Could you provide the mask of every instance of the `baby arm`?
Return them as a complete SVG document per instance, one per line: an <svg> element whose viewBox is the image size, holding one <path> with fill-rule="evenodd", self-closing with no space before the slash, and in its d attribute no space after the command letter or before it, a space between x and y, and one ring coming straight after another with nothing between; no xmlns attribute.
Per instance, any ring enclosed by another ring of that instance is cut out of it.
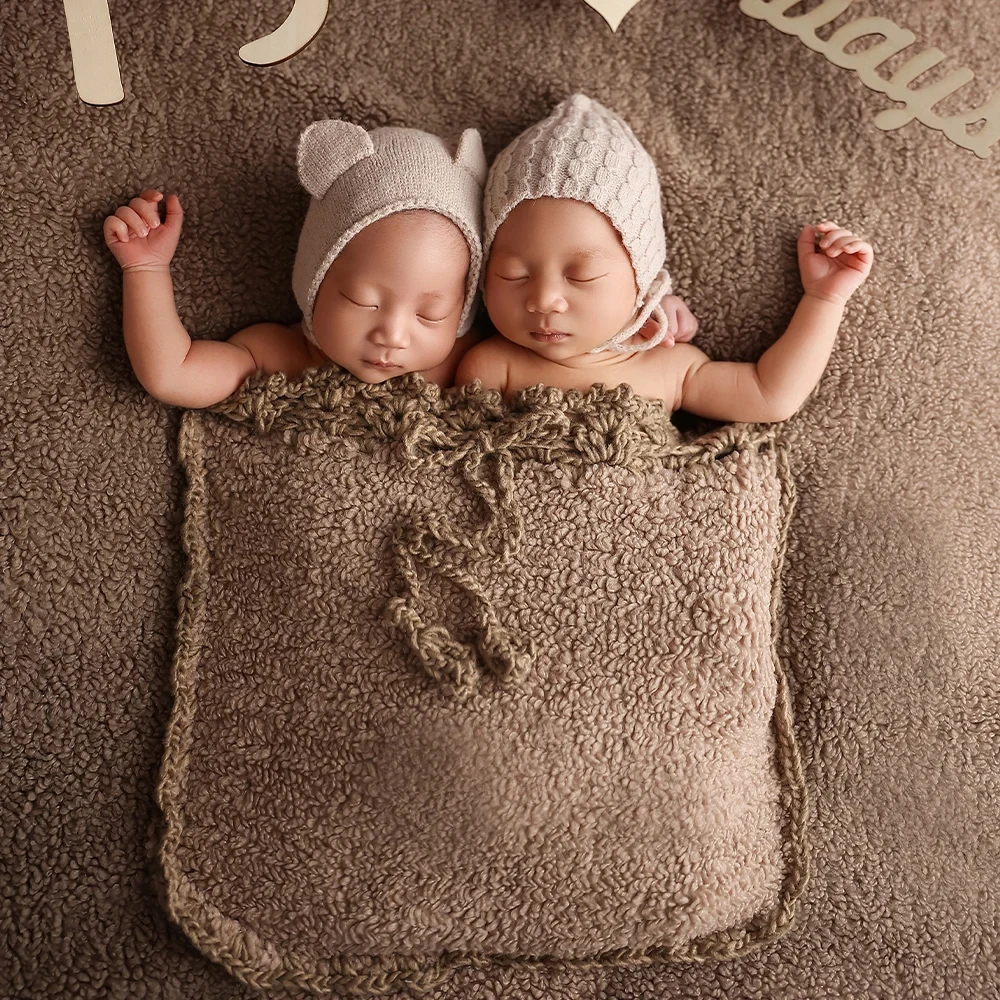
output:
<svg viewBox="0 0 1000 1000"><path fill-rule="evenodd" d="M848 298L867 277L873 258L871 246L830 221L804 227L800 232L797 246L804 293L785 333L755 363L713 362L702 352L690 345L678 345L685 367L674 406L713 419L725 421L770 422L788 419L798 410L816 386L827 366ZM823 236L818 250L813 243L817 235Z"/></svg>
<svg viewBox="0 0 1000 1000"><path fill-rule="evenodd" d="M192 341L177 315L169 266L179 238L184 213L176 194L167 199L166 221L160 222L158 204L163 194L148 189L104 221L104 236L123 271L123 331L127 353L139 383L155 398L172 405L194 408L208 406L225 399L259 368L248 347L237 343L202 340Z"/></svg>

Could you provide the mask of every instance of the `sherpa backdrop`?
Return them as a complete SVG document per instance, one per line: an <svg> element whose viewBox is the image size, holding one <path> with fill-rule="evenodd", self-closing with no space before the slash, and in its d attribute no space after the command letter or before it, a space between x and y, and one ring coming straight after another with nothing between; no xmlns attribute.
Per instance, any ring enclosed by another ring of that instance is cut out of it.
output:
<svg viewBox="0 0 1000 1000"><path fill-rule="evenodd" d="M294 139L310 120L330 116L446 132L479 125L489 156L568 93L581 89L623 113L659 162L674 284L703 322L696 342L714 358L756 359L784 328L800 293L793 243L800 224L828 215L866 235L877 249L873 275L851 302L823 382L787 428L798 495L784 575L784 652L812 804L812 876L792 932L763 952L728 963L552 973L461 971L436 998L714 998L997 997L1000 993L1000 742L998 682L1000 319L1000 151L984 160L917 122L884 134L871 121L890 102L795 39L741 13L735 0L642 0L614 33L581 0L337 0L316 40L291 60L265 69L240 63L237 48L282 23L289 2L112 4L126 100L112 107L86 107L76 95L62 4L21 0L0 12L1 355L0 460L0 996L5 998L246 997L251 993L195 951L165 920L151 876L148 835L166 722L177 587L184 567L178 534L183 481L175 458L179 412L149 399L133 377L120 334L120 274L100 235L103 217L147 184L180 192L188 215L173 269L181 317L195 337L223 338L255 320L297 318L289 275L306 199L294 180ZM929 4L861 1L821 33L863 14L879 14L915 32L915 46L882 66L885 74L932 45L949 56L926 80L967 64L977 79L937 110L956 112L984 102L1000 82L1000 3Z"/></svg>

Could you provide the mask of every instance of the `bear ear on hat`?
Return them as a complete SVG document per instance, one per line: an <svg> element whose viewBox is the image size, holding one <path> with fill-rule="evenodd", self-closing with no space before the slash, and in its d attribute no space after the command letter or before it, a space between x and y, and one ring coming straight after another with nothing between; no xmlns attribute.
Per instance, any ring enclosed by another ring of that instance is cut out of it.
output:
<svg viewBox="0 0 1000 1000"><path fill-rule="evenodd" d="M487 164L480 133L474 128L466 128L460 138L454 162L465 169L476 179L480 186L485 185L488 171Z"/></svg>
<svg viewBox="0 0 1000 1000"><path fill-rule="evenodd" d="M297 153L298 176L303 185L314 197L322 199L334 180L355 164L366 157L374 154L374 147L368 132L360 126L341 120L323 120L312 123L300 135Z"/></svg>

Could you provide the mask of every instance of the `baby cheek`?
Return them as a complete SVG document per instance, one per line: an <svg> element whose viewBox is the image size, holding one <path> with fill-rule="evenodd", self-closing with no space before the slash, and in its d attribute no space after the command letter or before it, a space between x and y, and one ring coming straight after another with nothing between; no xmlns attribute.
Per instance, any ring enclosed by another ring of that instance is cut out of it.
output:
<svg viewBox="0 0 1000 1000"><path fill-rule="evenodd" d="M483 303L488 314L492 317L498 315L504 304L504 298L502 290L494 279L488 277L483 290Z"/></svg>
<svg viewBox="0 0 1000 1000"><path fill-rule="evenodd" d="M314 326L321 324L327 325L335 320L342 311L338 297L328 296L322 296L317 299L314 309Z"/></svg>
<svg viewBox="0 0 1000 1000"><path fill-rule="evenodd" d="M627 322L637 308L638 292L633 281L626 282L623 280L617 287L611 288L603 298L601 306L605 316L609 321L620 326Z"/></svg>
<svg viewBox="0 0 1000 1000"><path fill-rule="evenodd" d="M343 307L339 304L328 303L323 309L314 312L313 324L314 332L320 347L328 354L335 352L343 356L345 352L354 354L367 334L367 316Z"/></svg>
<svg viewBox="0 0 1000 1000"><path fill-rule="evenodd" d="M491 319L500 332L514 334L522 328L529 314L523 302L518 296L509 293L501 297L500 301L492 311L488 310Z"/></svg>

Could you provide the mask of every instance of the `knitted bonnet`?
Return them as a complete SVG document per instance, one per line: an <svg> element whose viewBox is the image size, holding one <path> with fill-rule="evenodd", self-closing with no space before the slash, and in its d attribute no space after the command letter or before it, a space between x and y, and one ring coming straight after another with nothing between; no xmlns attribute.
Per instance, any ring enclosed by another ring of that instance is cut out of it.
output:
<svg viewBox="0 0 1000 1000"><path fill-rule="evenodd" d="M489 171L484 193L484 261L487 257L498 228L521 201L545 197L568 198L589 203L609 219L619 233L632 264L638 289L634 311L627 325L608 341L587 353L611 350L626 352L651 349L665 340L672 345L676 337L668 333L666 316L659 302L673 290L665 264L665 239L658 178L654 161L621 117L580 92L558 104L548 117L525 130L498 154ZM637 346L624 346L653 314L660 324L656 335Z"/></svg>
<svg viewBox="0 0 1000 1000"><path fill-rule="evenodd" d="M424 209L440 213L459 227L469 247L470 261L464 306L457 336L462 336L471 326L482 261L482 189L487 170L480 134L475 128L464 129L454 154L441 138L417 129L383 126L369 131L343 120L322 120L309 125L300 136L297 151L298 177L312 197L299 238L292 279L294 294L303 314L303 333L315 345L312 318L317 292L332 262L354 236L371 223L401 210Z"/></svg>

